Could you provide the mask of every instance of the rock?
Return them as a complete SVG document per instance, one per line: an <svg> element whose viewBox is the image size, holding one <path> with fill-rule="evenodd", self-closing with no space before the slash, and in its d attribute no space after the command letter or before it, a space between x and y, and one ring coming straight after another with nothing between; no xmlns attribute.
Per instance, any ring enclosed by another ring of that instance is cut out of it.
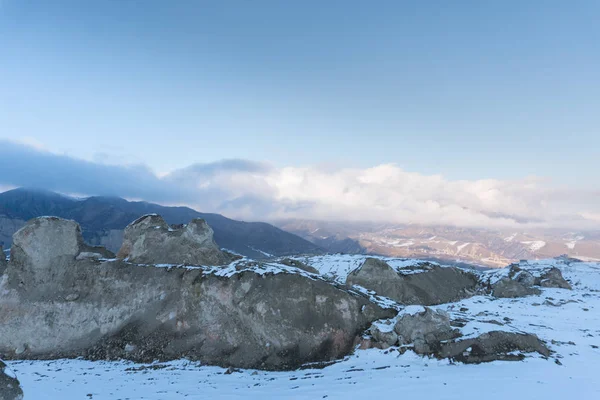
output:
<svg viewBox="0 0 600 400"><path fill-rule="evenodd" d="M439 350L434 354L439 358L447 358L466 363L478 363L499 360L520 360L525 357L521 354L515 354L512 352L519 351L527 353L532 352L536 352L548 358L551 353L544 343L535 335L500 331L492 331L483 334L476 338L453 341L441 344Z"/></svg>
<svg viewBox="0 0 600 400"><path fill-rule="evenodd" d="M374 324L370 327L369 331L375 341L381 344L380 348L384 349L389 347L394 346L398 343L398 336L394 330L394 325L385 326L381 324Z"/></svg>
<svg viewBox="0 0 600 400"><path fill-rule="evenodd" d="M558 288L567 289L571 290L572 288L570 284L566 281L562 275L561 270L555 267L552 268L542 274L540 280L540 286L550 288Z"/></svg>
<svg viewBox="0 0 600 400"><path fill-rule="evenodd" d="M23 400L23 392L20 386L20 384L16 376L7 366L1 359L0 362L0 400Z"/></svg>
<svg viewBox="0 0 600 400"><path fill-rule="evenodd" d="M536 280L535 279L534 275L527 271L521 271L515 275L513 279L515 281L525 286L526 287L530 287L534 285Z"/></svg>
<svg viewBox="0 0 600 400"><path fill-rule="evenodd" d="M319 271L313 267L301 262L297 260L287 258L279 261L281 264L289 266L298 268L307 272L315 274L319 274Z"/></svg>
<svg viewBox="0 0 600 400"><path fill-rule="evenodd" d="M3 312L0 327L0 352L9 358L30 359L49 359L83 357L89 359L126 359L141 362L187 358L225 367L266 369L272 370L293 369L310 362L324 362L340 358L352 352L365 331L374 320L393 317L396 310L381 308L366 296L329 281L269 266L241 262L223 269L207 268L163 268L132 264L119 260L100 261L87 259L77 260L79 228L68 221L55 219L23 228L29 237L38 238L52 248L45 248L41 243L25 241L24 232L17 232L15 263L9 263L7 279L0 280L0 308ZM28 271L31 281L40 282L44 279L42 296L36 291L24 290L20 283L23 271ZM52 240L43 239L43 232L54 233ZM71 246L59 244L63 240Z"/></svg>
<svg viewBox="0 0 600 400"><path fill-rule="evenodd" d="M476 275L451 267L442 267L434 265L427 271L402 275L381 260L373 258L367 258L362 266L351 272L347 277L346 285L358 285L374 291L378 294L392 299L406 305L433 305L457 301L472 296L477 289L478 279Z"/></svg>
<svg viewBox="0 0 600 400"><path fill-rule="evenodd" d="M394 330L398 334L399 344L406 344L414 343L415 352L419 354L428 354L433 352L440 346L440 342L458 337L460 333L450 325L449 315L445 312L441 310L434 310L425 306L423 311L412 314L406 314L399 317L395 325Z"/></svg>
<svg viewBox="0 0 600 400"><path fill-rule="evenodd" d="M213 231L203 219L195 219L180 229L173 229L157 214L143 216L125 227L123 243L116 257L138 264L174 264L197 265L224 265L230 261L213 240Z"/></svg>
<svg viewBox="0 0 600 400"><path fill-rule="evenodd" d="M511 298L522 297L532 295L538 295L542 292L539 289L532 287L525 286L524 284L506 277L504 277L492 285L492 295L499 298Z"/></svg>
<svg viewBox="0 0 600 400"><path fill-rule="evenodd" d="M61 279L70 273L69 268L64 267L72 264L80 253L83 245L83 240L79 226L75 221L61 219L54 217L40 217L29 221L26 225L14 234L11 250L11 259L7 270L10 280L22 290L29 291L43 297L49 290L46 283L54 279Z"/></svg>
<svg viewBox="0 0 600 400"><path fill-rule="evenodd" d="M7 267L8 264L7 263L2 246L0 246L0 276L2 275Z"/></svg>

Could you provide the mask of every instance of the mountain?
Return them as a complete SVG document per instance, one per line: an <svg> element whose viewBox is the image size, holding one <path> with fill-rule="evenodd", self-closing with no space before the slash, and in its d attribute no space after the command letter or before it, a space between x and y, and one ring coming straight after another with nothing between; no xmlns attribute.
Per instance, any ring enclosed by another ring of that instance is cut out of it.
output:
<svg viewBox="0 0 600 400"><path fill-rule="evenodd" d="M204 218L213 229L215 241L222 247L243 255L254 258L264 258L271 255L278 256L297 254L322 254L324 249L298 236L263 222L245 222L233 220L218 214L202 213L187 207L168 207L146 202L132 202L116 197L93 197L78 199L39 189L20 188L0 193L0 243L6 247L10 245L13 233L25 224L27 220L38 216L51 215L75 220L81 225L84 238L89 244L105 246L112 251L117 251L122 242L123 229L131 222L145 214L155 213L160 215L170 224L184 224L195 218Z"/></svg>
<svg viewBox="0 0 600 400"><path fill-rule="evenodd" d="M414 224L409 225L349 222L333 222L306 220L277 221L276 225L285 230L296 234L328 250L345 242L355 244L347 249L346 253L366 253L397 257L434 259L444 261L461 262L492 267L499 267L523 259L535 259L550 258L565 254L577 258L590 261L600 261L600 231L575 232L557 229L523 231L519 230L501 230L477 228L465 228L445 226L429 226Z"/></svg>

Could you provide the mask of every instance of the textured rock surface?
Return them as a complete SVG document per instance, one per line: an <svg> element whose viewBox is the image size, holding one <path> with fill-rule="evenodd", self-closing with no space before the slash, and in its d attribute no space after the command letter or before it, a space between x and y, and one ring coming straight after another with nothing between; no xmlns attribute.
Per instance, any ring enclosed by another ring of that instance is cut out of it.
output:
<svg viewBox="0 0 600 400"><path fill-rule="evenodd" d="M7 264L4 251L3 250L1 245L0 248L0 274L1 276L4 272L7 266Z"/></svg>
<svg viewBox="0 0 600 400"><path fill-rule="evenodd" d="M0 359L0 400L23 400L23 392L21 388L18 380L14 374L9 370L4 362Z"/></svg>
<svg viewBox="0 0 600 400"><path fill-rule="evenodd" d="M226 264L230 261L213 240L213 231L203 219L195 219L178 229L171 228L162 217L154 214L141 217L127 226L124 232L123 244L117 255L119 258L126 259L130 262L142 264L175 264L198 265L221 265Z"/></svg>
<svg viewBox="0 0 600 400"><path fill-rule="evenodd" d="M419 354L428 354L439 348L440 342L458 337L461 334L451 326L449 317L447 313L441 310L434 310L426 306L424 311L413 314L406 314L399 317L395 325L394 329L398 336L400 344L409 344L413 343L415 352Z"/></svg>
<svg viewBox="0 0 600 400"><path fill-rule="evenodd" d="M350 273L346 281L347 285L358 285L374 291L380 295L385 296L404 304L411 305L417 304L422 305L433 305L451 302L472 296L476 291L478 284L478 277L473 274L463 271L457 268L434 266L423 272L408 274L400 274L383 261L369 257L363 265Z"/></svg>
<svg viewBox="0 0 600 400"><path fill-rule="evenodd" d="M385 328L378 324L373 324L369 330L370 333L375 341L380 344L382 348L387 348L391 346L395 346L398 342L398 336L394 329L393 325L387 326Z"/></svg>
<svg viewBox="0 0 600 400"><path fill-rule="evenodd" d="M562 275L561 271L558 268L554 267L546 271L541 275L539 284L543 287L553 288L572 289L571 285L566 281Z"/></svg>
<svg viewBox="0 0 600 400"><path fill-rule="evenodd" d="M82 356L93 359L115 359L122 358L140 361L186 357L217 365L267 369L295 368L304 363L336 359L351 352L373 320L392 317L396 312L383 309L363 296L326 281L301 272L289 273L273 268L247 267L243 261L225 268L160 268L134 265L120 261L101 261L91 258L76 260L82 248L78 226L70 221L56 219L34 220L15 236L14 254L6 274L0 281L0 352L10 358L54 358ZM39 286L31 291L33 281Z"/></svg>
<svg viewBox="0 0 600 400"><path fill-rule="evenodd" d="M514 298L540 294L541 292L538 288L527 286L519 281L513 280L507 277L504 277L492 285L492 292L493 296L501 298Z"/></svg>
<svg viewBox="0 0 600 400"><path fill-rule="evenodd" d="M526 352L536 352L546 357L550 355L550 351L542 341L536 335L519 333L499 331L494 331L485 333L476 338L454 341L441 344L439 349L435 354L441 358L448 358L467 363L476 363L493 361L498 360L519 360L525 357L521 354L514 354L515 351Z"/></svg>

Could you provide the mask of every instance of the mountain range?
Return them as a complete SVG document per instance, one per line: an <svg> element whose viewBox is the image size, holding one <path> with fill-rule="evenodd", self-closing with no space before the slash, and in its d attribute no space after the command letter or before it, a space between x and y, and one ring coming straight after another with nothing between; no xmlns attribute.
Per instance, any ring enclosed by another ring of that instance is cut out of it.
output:
<svg viewBox="0 0 600 400"><path fill-rule="evenodd" d="M101 245L115 252L121 247L123 236L123 229L131 222L143 215L154 213L161 215L169 224L184 224L195 218L204 218L214 230L214 238L218 245L229 250L252 258L259 259L271 256L279 256L295 254L320 254L324 252L322 248L294 234L287 232L267 223L259 222L246 222L233 220L218 214L202 213L187 207L168 207L141 201L129 201L116 197L90 197L79 199L44 190L25 188L20 188L0 193L0 244L6 248L10 246L13 234L31 218L42 216L55 216L75 220L81 225L84 238L90 245Z"/></svg>
<svg viewBox="0 0 600 400"><path fill-rule="evenodd" d="M277 221L276 225L285 230L296 234L319 245L329 252L344 244L349 252L376 254L394 257L421 258L465 263L491 267L502 267L510 263L524 259L539 259L556 257L564 254L587 261L600 261L600 231L576 231L556 229L533 230L466 228L447 226L428 226L416 224L403 225L360 222L330 222L306 220Z"/></svg>

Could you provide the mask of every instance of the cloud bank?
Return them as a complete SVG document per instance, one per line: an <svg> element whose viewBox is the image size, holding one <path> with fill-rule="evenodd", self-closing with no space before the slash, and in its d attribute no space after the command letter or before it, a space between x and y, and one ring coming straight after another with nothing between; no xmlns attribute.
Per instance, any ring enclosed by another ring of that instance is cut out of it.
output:
<svg viewBox="0 0 600 400"><path fill-rule="evenodd" d="M117 166L91 162L49 152L38 146L0 140L0 187L22 186L42 188L67 193L117 196L175 205L187 205L204 212L218 212L233 218L252 220L270 220L294 218L307 219L431 224L470 227L507 228L548 228L597 229L600 225L600 190L573 190L566 187L557 187L545 180L537 178L525 178L518 180L448 180L440 175L426 175L405 171L392 163L365 169L347 168L293 167L277 168L265 163L235 159L202 164L195 164L160 177L144 166Z"/></svg>

